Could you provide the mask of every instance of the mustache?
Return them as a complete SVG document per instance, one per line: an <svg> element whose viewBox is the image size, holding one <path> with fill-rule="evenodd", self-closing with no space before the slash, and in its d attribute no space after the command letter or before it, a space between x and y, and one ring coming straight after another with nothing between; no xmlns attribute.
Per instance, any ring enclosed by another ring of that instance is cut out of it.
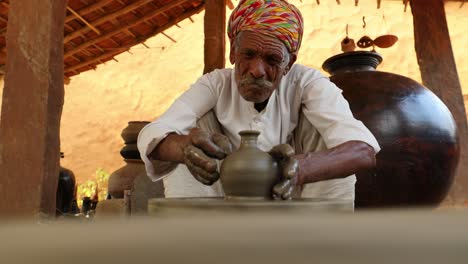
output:
<svg viewBox="0 0 468 264"><path fill-rule="evenodd" d="M247 75L240 80L240 84L241 86L246 85L256 85L262 88L263 89L270 89L273 87L273 83L263 78L255 78L249 75Z"/></svg>

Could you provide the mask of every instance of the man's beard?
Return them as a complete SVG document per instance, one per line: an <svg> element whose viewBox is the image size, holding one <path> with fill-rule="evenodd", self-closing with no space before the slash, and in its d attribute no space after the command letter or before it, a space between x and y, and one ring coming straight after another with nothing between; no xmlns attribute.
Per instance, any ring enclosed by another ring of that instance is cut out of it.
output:
<svg viewBox="0 0 468 264"><path fill-rule="evenodd" d="M248 74L240 80L240 86L251 85L255 85L263 90L271 90L273 87L273 83L263 78L255 78Z"/></svg>

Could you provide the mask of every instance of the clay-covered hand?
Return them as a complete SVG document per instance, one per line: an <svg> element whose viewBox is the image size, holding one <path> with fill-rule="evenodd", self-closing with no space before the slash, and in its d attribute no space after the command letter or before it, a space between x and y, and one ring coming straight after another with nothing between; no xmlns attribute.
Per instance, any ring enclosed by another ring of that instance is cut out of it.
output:
<svg viewBox="0 0 468 264"><path fill-rule="evenodd" d="M274 186L272 191L274 199L278 199L287 200L292 198L292 193L297 182L298 175L299 163L295 155L294 149L288 144L281 144L273 147L268 153L278 162L281 172L281 177L279 182Z"/></svg>
<svg viewBox="0 0 468 264"><path fill-rule="evenodd" d="M217 133L210 134L199 128L192 128L189 133L190 143L183 149L184 155L184 162L191 173L197 180L206 185L211 185L219 179L219 173L217 169L217 163L215 159L223 159L228 155L232 153L232 145L227 137L221 134Z"/></svg>

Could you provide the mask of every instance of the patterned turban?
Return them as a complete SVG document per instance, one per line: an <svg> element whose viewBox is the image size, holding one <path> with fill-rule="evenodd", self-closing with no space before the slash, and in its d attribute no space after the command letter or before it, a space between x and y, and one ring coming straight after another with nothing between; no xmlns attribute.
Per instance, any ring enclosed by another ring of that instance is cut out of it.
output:
<svg viewBox="0 0 468 264"><path fill-rule="evenodd" d="M284 0L241 0L238 5L233 11L229 19L228 26L228 36L232 45L235 38L239 32L247 30L261 33L270 36L275 37L284 43L290 53L297 53L301 44L303 32L303 21L301 13L296 7Z"/></svg>

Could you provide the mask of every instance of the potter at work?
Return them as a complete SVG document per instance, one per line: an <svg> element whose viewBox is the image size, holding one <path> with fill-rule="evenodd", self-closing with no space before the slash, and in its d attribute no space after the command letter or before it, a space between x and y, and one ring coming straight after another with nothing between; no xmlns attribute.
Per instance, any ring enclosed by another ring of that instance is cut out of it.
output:
<svg viewBox="0 0 468 264"><path fill-rule="evenodd" d="M362 122L354 118L348 103L344 98L340 89L317 70L295 63L301 43L303 31L303 19L297 7L283 0L241 0L229 18L228 31L231 46L229 58L235 69L222 69L203 75L185 93L181 95L161 117L144 127L138 136L138 147L149 177L155 180L163 179L166 197L193 197L224 196L223 187L227 191L239 182L233 180L226 186L220 185L218 164L241 145L240 130L259 130L257 145L259 149L270 154L277 163L280 171L269 195L277 199L289 199L293 196L331 198L354 200L355 173L373 168L375 164L375 155L381 149L375 138ZM241 194L251 186L236 185L235 192Z"/></svg>

